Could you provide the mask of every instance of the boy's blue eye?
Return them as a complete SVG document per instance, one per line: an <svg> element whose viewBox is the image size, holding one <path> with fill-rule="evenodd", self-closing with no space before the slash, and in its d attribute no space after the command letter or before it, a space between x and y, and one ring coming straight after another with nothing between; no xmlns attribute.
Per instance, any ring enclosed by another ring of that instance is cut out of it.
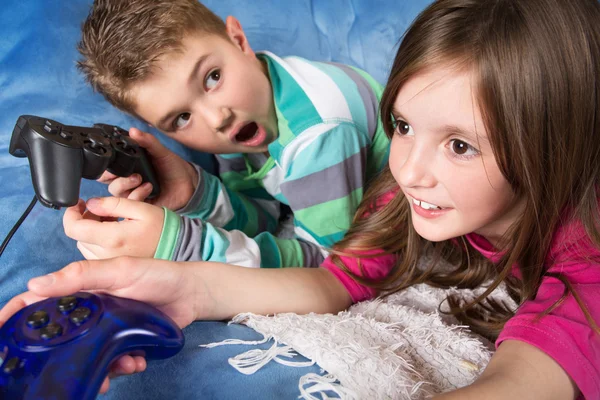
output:
<svg viewBox="0 0 600 400"><path fill-rule="evenodd" d="M214 69L216 70L213 70L206 76L204 84L206 90L211 90L216 86L220 79L221 78L219 69Z"/></svg>
<svg viewBox="0 0 600 400"><path fill-rule="evenodd" d="M189 121L191 114L189 113L183 113L178 116L177 117L174 122L174 128L176 129L180 129L186 126Z"/></svg>

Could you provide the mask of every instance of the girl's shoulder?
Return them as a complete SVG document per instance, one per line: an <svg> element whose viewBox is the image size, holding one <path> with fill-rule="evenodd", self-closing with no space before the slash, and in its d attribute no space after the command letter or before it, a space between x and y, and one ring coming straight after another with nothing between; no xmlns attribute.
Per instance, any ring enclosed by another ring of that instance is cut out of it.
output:
<svg viewBox="0 0 600 400"><path fill-rule="evenodd" d="M549 266L549 271L564 274L574 273L584 269L591 273L600 275L600 248L595 244L586 231L580 220L572 220L557 227L553 236L549 252L546 259Z"/></svg>

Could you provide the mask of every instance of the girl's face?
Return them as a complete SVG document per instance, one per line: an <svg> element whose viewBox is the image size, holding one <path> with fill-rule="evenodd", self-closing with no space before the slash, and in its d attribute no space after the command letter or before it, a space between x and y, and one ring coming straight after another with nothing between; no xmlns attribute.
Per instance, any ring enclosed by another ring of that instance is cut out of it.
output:
<svg viewBox="0 0 600 400"><path fill-rule="evenodd" d="M509 184L502 174L495 160L485 127L473 93L471 73L444 68L430 70L411 78L400 90L394 104L394 116L396 127L392 141L389 163L392 174L412 206L412 222L418 234L429 241L441 241L474 232L482 235L495 244L522 212L522 202L517 200Z"/></svg>

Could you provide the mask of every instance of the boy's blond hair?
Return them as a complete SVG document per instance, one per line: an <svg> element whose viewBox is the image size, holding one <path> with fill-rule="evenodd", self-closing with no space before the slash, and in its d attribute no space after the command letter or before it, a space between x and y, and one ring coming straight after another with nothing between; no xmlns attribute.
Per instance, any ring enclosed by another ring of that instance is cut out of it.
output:
<svg viewBox="0 0 600 400"><path fill-rule="evenodd" d="M129 94L132 85L145 79L152 74L153 67L158 59L166 54L181 51L182 41L186 35L198 32L216 35L227 38L224 21L196 0L95 0L91 10L82 27L82 38L77 47L83 57L78 63L78 69L83 72L94 90L102 94L112 105L133 115L135 105Z"/></svg>

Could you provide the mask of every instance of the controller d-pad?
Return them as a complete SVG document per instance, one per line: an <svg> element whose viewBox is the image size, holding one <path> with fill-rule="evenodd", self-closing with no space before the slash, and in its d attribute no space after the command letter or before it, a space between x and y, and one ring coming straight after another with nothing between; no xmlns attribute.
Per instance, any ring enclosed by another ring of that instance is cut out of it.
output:
<svg viewBox="0 0 600 400"><path fill-rule="evenodd" d="M44 327L40 330L40 337L45 340L49 340L61 335L62 335L63 331L63 330L62 326L57 323L50 323Z"/></svg>
<svg viewBox="0 0 600 400"><path fill-rule="evenodd" d="M57 308L60 312L65 313L72 311L76 307L77 303L77 298L74 296L66 296L61 298L60 298L57 303Z"/></svg>
<svg viewBox="0 0 600 400"><path fill-rule="evenodd" d="M3 365L2 369L4 373L9 374L11 374L17 370L20 366L20 364L21 360L17 357L13 357L9 359L8 359Z"/></svg>
<svg viewBox="0 0 600 400"><path fill-rule="evenodd" d="M74 324L78 326L82 324L87 320L88 320L91 314L91 310L87 307L79 307L74 310L74 311L70 313L69 318Z"/></svg>
<svg viewBox="0 0 600 400"><path fill-rule="evenodd" d="M47 312L40 310L41 311L36 311L30 315L27 319L27 324L30 328L35 329L37 329L43 326L48 323L49 319Z"/></svg>

